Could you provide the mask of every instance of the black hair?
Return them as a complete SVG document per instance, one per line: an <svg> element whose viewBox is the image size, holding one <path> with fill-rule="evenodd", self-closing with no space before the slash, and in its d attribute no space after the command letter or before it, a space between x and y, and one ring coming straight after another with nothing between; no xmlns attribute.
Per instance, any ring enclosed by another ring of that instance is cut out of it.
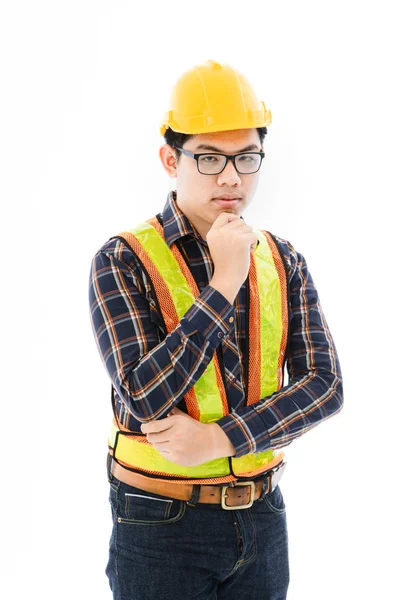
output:
<svg viewBox="0 0 400 600"><path fill-rule="evenodd" d="M178 163L181 155L181 151L177 150L177 146L179 147L183 147L183 144L196 135L194 134L187 134L173 131L170 127L166 131L164 136L165 142L175 149ZM267 134L267 127L261 127L257 129L260 139L261 146L262 145Z"/></svg>

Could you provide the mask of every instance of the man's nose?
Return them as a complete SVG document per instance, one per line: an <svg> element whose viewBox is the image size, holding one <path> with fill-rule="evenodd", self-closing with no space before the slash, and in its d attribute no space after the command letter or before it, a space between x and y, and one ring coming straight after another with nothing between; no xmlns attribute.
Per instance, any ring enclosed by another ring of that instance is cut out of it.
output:
<svg viewBox="0 0 400 600"><path fill-rule="evenodd" d="M241 180L233 162L233 160L228 160L226 165L223 171L219 174L218 179L218 184L226 183L229 185L241 184Z"/></svg>

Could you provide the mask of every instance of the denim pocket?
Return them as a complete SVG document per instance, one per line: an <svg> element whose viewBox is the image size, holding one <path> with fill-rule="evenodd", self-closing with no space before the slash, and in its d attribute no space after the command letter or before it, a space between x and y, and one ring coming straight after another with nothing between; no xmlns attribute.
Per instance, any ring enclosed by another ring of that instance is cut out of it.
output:
<svg viewBox="0 0 400 600"><path fill-rule="evenodd" d="M282 493L278 484L271 493L264 495L263 500L266 506L271 512L280 513L284 513L286 510L286 508Z"/></svg>
<svg viewBox="0 0 400 600"><path fill-rule="evenodd" d="M178 522L183 516L186 509L186 505L185 501L178 499L173 499L131 486L114 478L110 483L110 491L109 500L113 511L119 523L148 525L157 524L157 525Z"/></svg>

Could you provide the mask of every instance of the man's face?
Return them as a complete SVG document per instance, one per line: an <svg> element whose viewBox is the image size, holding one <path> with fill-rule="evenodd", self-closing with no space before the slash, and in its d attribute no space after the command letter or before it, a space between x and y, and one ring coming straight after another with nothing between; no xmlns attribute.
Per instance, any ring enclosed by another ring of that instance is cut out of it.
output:
<svg viewBox="0 0 400 600"><path fill-rule="evenodd" d="M214 175L206 175L199 172L195 161L192 157L181 154L178 165L175 160L175 150L166 144L160 148L160 157L164 167L171 177L176 177L177 204L193 224L200 234L204 238L213 223L221 212L230 212L240 216L251 201L257 187L260 171L253 174L238 174L232 161L228 160L226 167L221 173ZM183 148L193 153L219 152L231 155L248 151L262 151L259 135L256 129L243 129L195 135L184 144ZM218 196L222 198L225 194L239 197L239 201L230 206L220 204L214 199Z"/></svg>

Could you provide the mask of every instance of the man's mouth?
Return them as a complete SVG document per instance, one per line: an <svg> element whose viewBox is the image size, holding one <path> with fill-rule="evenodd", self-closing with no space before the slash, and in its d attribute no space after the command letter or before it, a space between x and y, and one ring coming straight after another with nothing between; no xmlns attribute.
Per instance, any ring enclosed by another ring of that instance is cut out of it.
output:
<svg viewBox="0 0 400 600"><path fill-rule="evenodd" d="M222 206L233 206L237 205L240 201L240 198L218 197L219 198L214 198L214 201L218 204Z"/></svg>

